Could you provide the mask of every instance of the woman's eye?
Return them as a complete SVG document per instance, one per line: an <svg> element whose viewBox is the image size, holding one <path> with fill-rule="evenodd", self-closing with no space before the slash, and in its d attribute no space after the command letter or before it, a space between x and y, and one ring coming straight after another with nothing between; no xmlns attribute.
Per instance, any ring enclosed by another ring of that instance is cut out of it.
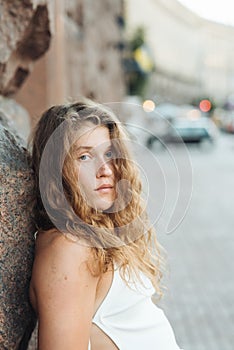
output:
<svg viewBox="0 0 234 350"><path fill-rule="evenodd" d="M82 161L86 161L86 160L90 159L90 155L86 154L84 154L80 156L79 157L78 159Z"/></svg>
<svg viewBox="0 0 234 350"><path fill-rule="evenodd" d="M105 153L107 154L105 154L108 159L112 158L113 156L113 154L112 150L110 150Z"/></svg>

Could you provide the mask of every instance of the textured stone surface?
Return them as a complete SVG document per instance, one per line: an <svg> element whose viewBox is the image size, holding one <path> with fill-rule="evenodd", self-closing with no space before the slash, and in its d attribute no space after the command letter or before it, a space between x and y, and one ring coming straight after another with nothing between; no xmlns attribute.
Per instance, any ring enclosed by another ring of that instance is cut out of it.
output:
<svg viewBox="0 0 234 350"><path fill-rule="evenodd" d="M0 93L3 95L8 95L16 92L22 84L32 68L32 62L39 58L48 49L51 35L48 9L46 1L30 0L0 0Z"/></svg>
<svg viewBox="0 0 234 350"><path fill-rule="evenodd" d="M27 350L28 342L35 324L35 316L29 302L28 291L33 259L34 242L33 235L34 229L30 209L32 205L33 181L32 172L29 165L29 155L25 147L27 137L30 131L30 124L27 112L13 100L2 97L13 94L18 90L33 67L33 63L47 51L51 39L48 0L0 0L0 296L1 300L0 311L0 350Z"/></svg>
<svg viewBox="0 0 234 350"><path fill-rule="evenodd" d="M77 99L82 95L92 97L100 102L122 101L126 92L122 62L125 31L124 22L124 0L102 0L98 1L88 0L57 0L50 2L50 9L51 25L53 36L49 51L36 64L30 76L15 96L18 102L26 108L32 118L32 123L38 119L42 112L53 104L62 103L67 100Z"/></svg>
<svg viewBox="0 0 234 350"><path fill-rule="evenodd" d="M33 258L34 241L33 236L34 228L32 222L30 209L33 190L32 172L29 166L29 156L27 151L21 144L19 135L15 137L10 130L7 120L0 111L0 297L1 301L0 318L0 349L3 350L27 349L27 342L34 325L35 317L29 303L28 294L28 290Z"/></svg>
<svg viewBox="0 0 234 350"><path fill-rule="evenodd" d="M25 145L27 140L31 130L31 126L30 119L28 112L20 105L14 100L9 98L4 97L0 95L0 112L4 113L4 114L8 119L8 124L10 124L25 141Z"/></svg>
<svg viewBox="0 0 234 350"><path fill-rule="evenodd" d="M121 101L125 93L125 86L122 66L121 61L122 54L121 47L123 40L124 33L123 28L123 0L104 0L100 1L86 0L72 0L65 2L65 14L64 18L65 24L65 33L66 71L69 77L67 84L67 96L77 98L77 95L84 95L102 102Z"/></svg>

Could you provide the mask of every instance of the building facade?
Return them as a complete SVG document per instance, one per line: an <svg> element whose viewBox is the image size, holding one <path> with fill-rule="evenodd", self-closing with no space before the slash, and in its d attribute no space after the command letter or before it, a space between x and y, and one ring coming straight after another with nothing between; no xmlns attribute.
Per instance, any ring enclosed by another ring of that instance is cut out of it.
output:
<svg viewBox="0 0 234 350"><path fill-rule="evenodd" d="M120 44L123 38L124 25L123 16L123 0L114 1L110 0L92 1L94 0L57 0L55 1L48 1L50 7L52 35L52 39L49 51L35 66L31 74L22 87L13 98L27 109L32 119L33 124L45 109L54 104L63 103L66 101L77 99L81 96L85 96L100 102L121 101L125 93L125 85L121 59L122 52Z"/></svg>
<svg viewBox="0 0 234 350"><path fill-rule="evenodd" d="M229 95L233 94L234 90L234 27L224 25L203 19L176 0L147 0L143 2L139 0L127 0L127 12L128 34L130 35L136 27L141 26L145 28L148 43L153 53L155 61L155 70L150 79L148 94L153 98L160 101L165 100L177 103L188 103L196 99L207 96L213 99L219 104L224 102Z"/></svg>

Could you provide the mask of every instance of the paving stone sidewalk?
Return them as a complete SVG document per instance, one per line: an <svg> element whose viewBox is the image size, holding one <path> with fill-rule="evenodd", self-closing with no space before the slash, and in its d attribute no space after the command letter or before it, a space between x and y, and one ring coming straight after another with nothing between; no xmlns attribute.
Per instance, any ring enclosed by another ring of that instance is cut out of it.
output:
<svg viewBox="0 0 234 350"><path fill-rule="evenodd" d="M171 323L175 332L178 343L185 350L234 350L234 265L233 261L234 253L234 219L233 215L234 201L234 147L234 137L222 136L216 149L205 152L201 149L191 148L190 152L193 170L193 194L189 210L183 222L176 231L168 235L159 232L159 239L168 252L170 269L169 276L167 277L168 289L163 300L160 304L163 308Z"/></svg>

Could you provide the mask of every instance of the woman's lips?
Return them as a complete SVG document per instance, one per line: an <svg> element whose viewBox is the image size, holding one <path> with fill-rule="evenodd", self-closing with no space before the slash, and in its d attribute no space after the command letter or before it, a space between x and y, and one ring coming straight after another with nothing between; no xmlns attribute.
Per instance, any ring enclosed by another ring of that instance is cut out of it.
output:
<svg viewBox="0 0 234 350"><path fill-rule="evenodd" d="M108 193L113 190L113 186L109 184L104 184L106 185L102 185L98 187L95 191L97 191L101 193Z"/></svg>

